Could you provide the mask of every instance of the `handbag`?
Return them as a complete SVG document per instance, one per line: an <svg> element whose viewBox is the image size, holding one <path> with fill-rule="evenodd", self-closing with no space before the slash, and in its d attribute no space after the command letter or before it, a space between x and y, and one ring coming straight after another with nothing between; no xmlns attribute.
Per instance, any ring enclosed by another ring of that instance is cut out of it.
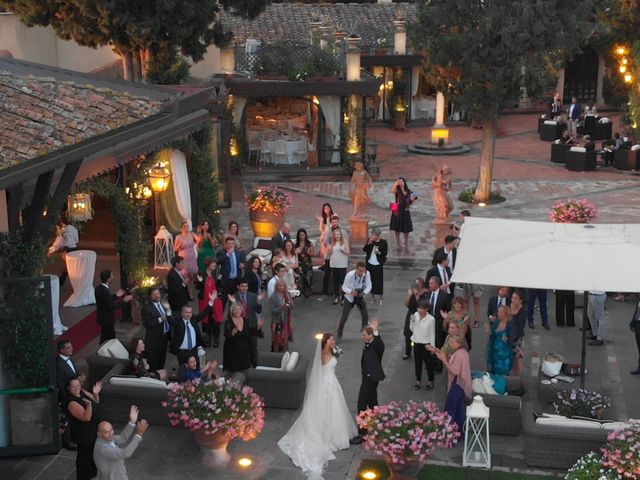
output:
<svg viewBox="0 0 640 480"><path fill-rule="evenodd" d="M392 213L395 214L399 212L400 206L398 202L391 202L389 206Z"/></svg>

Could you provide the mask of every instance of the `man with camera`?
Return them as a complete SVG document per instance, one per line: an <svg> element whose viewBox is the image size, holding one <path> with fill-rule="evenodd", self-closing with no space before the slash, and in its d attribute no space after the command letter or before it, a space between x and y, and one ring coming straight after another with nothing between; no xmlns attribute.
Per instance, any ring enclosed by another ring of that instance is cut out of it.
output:
<svg viewBox="0 0 640 480"><path fill-rule="evenodd" d="M372 286L370 273L368 272L364 263L359 261L355 270L350 271L345 277L342 287L345 301L343 305L342 313L337 328L337 340L342 338L344 326L354 305L358 306L361 314L362 322L362 328L368 324L368 313L364 297L371 292Z"/></svg>

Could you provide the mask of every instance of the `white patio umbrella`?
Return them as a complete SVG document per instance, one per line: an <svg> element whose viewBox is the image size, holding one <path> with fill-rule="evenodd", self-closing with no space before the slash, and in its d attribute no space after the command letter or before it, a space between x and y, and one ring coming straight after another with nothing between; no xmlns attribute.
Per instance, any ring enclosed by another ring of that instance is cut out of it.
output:
<svg viewBox="0 0 640 480"><path fill-rule="evenodd" d="M491 285L505 285L526 288L533 288L588 291L593 290L625 292L640 292L640 280L638 273L640 266L640 224L566 224L487 218L467 217L463 225L455 270L450 281ZM583 327L582 382L584 386L584 369L586 349L586 310Z"/></svg>

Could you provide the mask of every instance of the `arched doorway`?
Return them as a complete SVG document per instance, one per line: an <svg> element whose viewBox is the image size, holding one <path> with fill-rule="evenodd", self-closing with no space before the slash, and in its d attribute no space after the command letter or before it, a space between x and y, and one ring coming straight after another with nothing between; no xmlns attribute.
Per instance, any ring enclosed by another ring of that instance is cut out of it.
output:
<svg viewBox="0 0 640 480"><path fill-rule="evenodd" d="M598 54L591 48L584 48L582 53L576 54L572 60L568 62L565 68L564 88L563 90L564 96L563 101L566 105L571 102L571 99L574 95L581 103L596 102L597 90L598 66Z"/></svg>

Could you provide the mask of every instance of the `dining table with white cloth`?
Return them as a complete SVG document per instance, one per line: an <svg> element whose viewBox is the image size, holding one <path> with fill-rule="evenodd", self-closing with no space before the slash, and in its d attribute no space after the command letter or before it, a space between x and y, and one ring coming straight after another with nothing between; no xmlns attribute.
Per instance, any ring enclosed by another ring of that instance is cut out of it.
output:
<svg viewBox="0 0 640 480"><path fill-rule="evenodd" d="M87 250L75 250L66 254L65 260L69 279L73 289L73 293L64 304L65 307L75 307L95 304L95 295L93 283L97 256L95 251Z"/></svg>
<svg viewBox="0 0 640 480"><path fill-rule="evenodd" d="M261 148L265 148L270 151L269 156L270 163L275 164L283 164L287 165L296 164L306 161L307 142L306 138L291 139L281 138L276 140L263 138L260 141Z"/></svg>

